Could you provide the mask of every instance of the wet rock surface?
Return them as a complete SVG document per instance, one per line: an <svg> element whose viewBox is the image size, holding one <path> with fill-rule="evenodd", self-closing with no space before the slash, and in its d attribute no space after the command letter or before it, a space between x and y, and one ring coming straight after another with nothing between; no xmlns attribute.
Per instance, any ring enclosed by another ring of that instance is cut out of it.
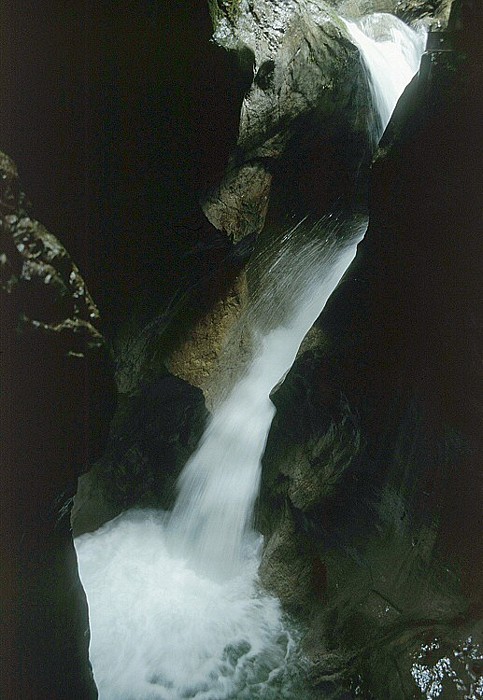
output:
<svg viewBox="0 0 483 700"><path fill-rule="evenodd" d="M137 393L129 397L121 396L119 404L104 454L89 474L83 477L75 501L73 516L74 532L76 536L95 529L123 511L133 507L153 507L167 510L172 506L175 495L176 480L186 461L195 448L204 428L207 415L202 391L169 373L142 385Z"/></svg>
<svg viewBox="0 0 483 700"><path fill-rule="evenodd" d="M215 43L237 54L251 82L242 101L238 139L224 178L203 201L203 211L213 224L237 240L250 233L259 233L266 222L281 225L291 217L322 214L336 201L351 201L358 192L357 172L362 162L367 167L366 118L359 107L368 100L362 93L367 89L356 53L338 16L356 18L374 12L390 12L401 15L407 21L421 20L447 22L452 0L402 2L394 0L349 0L337 2L295 0L279 3L258 0L254 2L211 2Z"/></svg>
<svg viewBox="0 0 483 700"><path fill-rule="evenodd" d="M97 697L88 660L88 622L85 598L78 576L69 519L70 504L77 486L77 477L102 450L115 400L112 367L104 339L99 330L99 314L80 273L61 243L30 215L26 199L21 189L15 164L5 154L0 154L0 272L2 383L1 411L2 427L2 464L0 489L2 502L2 648L6 655L1 680L2 695L5 699L24 697L40 698Z"/></svg>
<svg viewBox="0 0 483 700"><path fill-rule="evenodd" d="M460 20L453 14L453 27L464 23L465 31L456 34L456 51L425 56L420 77L407 90L384 137L373 169L370 226L351 269L317 323L325 342L301 355L273 399L278 408L265 455L260 520L269 538L261 571L265 582L310 621L305 648L315 660L313 681L323 692L336 678L353 677L352 694L367 698L446 697L478 697L481 674L458 662L458 649L471 641L475 646L475 669L481 654L481 631L477 622L482 613L483 567L477 532L481 517L479 364L482 337L479 317L480 213L473 204L481 200L481 171L474 153L481 153L481 48L471 37L481 30L481 7L463 2ZM311 598L301 583L299 600L293 593L296 577L288 578L288 565L278 566L275 544L286 531L286 511L295 525L285 551L293 550L313 567ZM303 498L305 484L316 483L317 500ZM431 663L421 662L429 643L435 644Z"/></svg>
<svg viewBox="0 0 483 700"><path fill-rule="evenodd" d="M407 18L424 17L437 3L375 1L351 3L249 3L247 37L233 38L242 3L217 2L218 43L233 47L243 69L240 84L222 73L231 69L227 55L199 49L211 32L201 11L186 7L174 32L161 11L136 4L138 14L120 13L115 21L105 5L87 17L90 84L86 104L95 106L84 122L79 115L79 86L64 95L66 77L60 69L57 101L40 139L44 149L60 149L51 171L65 173L70 158L80 174L89 171L85 230L82 217L71 217L75 231L66 230L67 247L82 251L87 236L87 273L109 318L108 332L117 353L118 381L124 392L104 459L99 459L113 402L110 363L98 323L98 314L81 275L61 244L31 217L11 160L2 158L0 281L2 292L2 347L6 385L1 416L12 439L4 445L5 506L4 609L12 672L5 677L5 697L29 697L33 686L45 698L96 697L86 663L87 627L66 516L55 526L60 508L73 494L78 473L97 459L95 477L84 478L76 514L78 532L90 530L133 503L166 505L179 468L194 446L206 413L200 392L166 373L166 368L204 388L224 339L247 300L242 269L260 229L308 211L314 217L342 194L355 193L354 167L366 156L365 119L356 117L361 75L357 54L333 18L333 9L351 5L353 13L393 10ZM473 173L476 67L441 100L440 88L454 74L465 77L467 68L439 56L429 84L438 84L424 118L401 123L383 147L373 200L382 202L355 269L316 329L320 339L307 349L274 400L279 411L267 452L261 522L270 539L262 569L263 578L295 612L313 620L305 645L314 661L313 682L323 692L341 679L364 673L366 697L386 698L389 684L396 699L414 691L408 659L437 635L448 653L479 630L473 628L479 579L473 521L477 513L476 479L474 273L474 211L466 203L478 197L478 176ZM47 169L45 151L31 161L30 137L44 114L27 85L45 69L34 29L28 44L33 60L19 77L23 108L5 129L7 142L20 143L24 167ZM85 128L102 122L92 141L61 150L73 135L63 127L74 118ZM54 198L48 219L55 222L80 196L62 186L62 197ZM84 31L64 31L64 16L58 12L63 41L76 46ZM235 143L238 105L243 109L238 143L223 176L229 149ZM208 224L195 199L208 184L212 190L202 201ZM180 98L170 113L173 84ZM24 34L36 20L18 22ZM160 58L155 49L159 42L168 48ZM142 57L133 69L132 55ZM19 587L19 571L27 572Z"/></svg>
<svg viewBox="0 0 483 700"><path fill-rule="evenodd" d="M241 6L236 3L212 3L215 32L214 42L237 61L243 90L237 137L233 137L230 156L221 182L201 194L201 205L205 220L193 212L187 233L198 231L200 247L173 260L179 279L179 287L164 312L166 323L160 323L159 309L151 308L151 319L144 313L144 320L158 326L147 342L139 337L142 326L139 322L124 323L115 340L118 363L118 381L123 392L135 391L139 380L145 379L152 354L159 358L158 371L164 362L173 373L203 389L210 400L211 384L216 384L215 373L221 371L218 359L231 330L245 308L250 295L242 270L255 245L258 234L266 227L275 232L308 215L315 219L336 202L351 200L360 187L359 173L368 167L367 113L359 113L360 104L367 102L367 87L357 50L348 39L345 27L329 4L303 2L275 3L260 1Z"/></svg>
<svg viewBox="0 0 483 700"><path fill-rule="evenodd" d="M203 209L209 220L236 240L250 233L260 233L268 215L270 221L279 225L291 217L321 214L348 184L364 153L363 129L357 118L357 93L365 88L356 50L349 41L344 28L330 4L303 2L272 3L259 0L253 3L242 3L239 14L218 13L213 37L217 43L250 61L253 78L242 103L238 139L224 179L203 202ZM333 192L322 173L336 167L342 172L339 192ZM339 148L331 151L335 131L340 140ZM319 184L311 178L311 169L322 177ZM347 136L351 141L352 150L343 146Z"/></svg>
<svg viewBox="0 0 483 700"><path fill-rule="evenodd" d="M402 13L408 21L441 17L443 23L448 20L449 2L439 2L402 8L394 0L336 3L295 1L280 3L258 2L211 3L215 42L237 58L244 85L237 139L220 183L201 196L202 211L214 227L235 241L254 239L263 231L278 231L307 216L315 220L331 208L364 207L367 194L365 185L371 150L367 135L372 116L365 106L368 102L367 86L357 51L350 41L337 13L354 18L373 11ZM231 303L242 281L240 277L226 295L228 314L224 313L220 324L220 301L193 327L188 340L182 339L167 360L172 371L208 392L223 344L246 305L251 290L235 306ZM193 371L196 362L202 362L201 372ZM224 333L212 332L215 326Z"/></svg>

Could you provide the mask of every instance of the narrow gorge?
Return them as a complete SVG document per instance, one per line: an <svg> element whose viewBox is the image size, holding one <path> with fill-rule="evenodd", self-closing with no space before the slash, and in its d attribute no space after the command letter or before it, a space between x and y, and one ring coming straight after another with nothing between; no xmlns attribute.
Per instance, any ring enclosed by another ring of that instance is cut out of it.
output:
<svg viewBox="0 0 483 700"><path fill-rule="evenodd" d="M46 14L7 4L2 30L5 49L2 179L2 430L6 436L2 458L2 698L133 700L319 700L483 697L480 423L480 287L482 7L473 0L245 0L179 8L137 0L107 8L86 1L74 9L57 2ZM55 39L52 53L40 44L49 30ZM22 191L17 167L36 209Z"/></svg>

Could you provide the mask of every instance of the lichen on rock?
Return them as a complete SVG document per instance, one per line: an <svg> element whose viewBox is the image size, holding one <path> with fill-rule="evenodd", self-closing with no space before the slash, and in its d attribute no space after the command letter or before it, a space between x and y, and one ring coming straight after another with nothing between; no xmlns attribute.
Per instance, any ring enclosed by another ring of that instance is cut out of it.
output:
<svg viewBox="0 0 483 700"><path fill-rule="evenodd" d="M240 14L241 8L241 0L208 0L208 4L210 13L215 31L220 22L225 19L231 23L235 23Z"/></svg>
<svg viewBox="0 0 483 700"><path fill-rule="evenodd" d="M15 165L5 154L1 154L0 162L1 178L0 204L2 209L0 272L0 283L3 293L7 295L3 300L13 308L19 333L48 332L52 338L61 337L67 353L71 352L82 353L85 348L104 348L104 339L96 327L99 322L99 312L77 267L62 244L36 220L30 217L25 205L26 199L21 190ZM68 347L69 340L63 340L70 334L73 347Z"/></svg>

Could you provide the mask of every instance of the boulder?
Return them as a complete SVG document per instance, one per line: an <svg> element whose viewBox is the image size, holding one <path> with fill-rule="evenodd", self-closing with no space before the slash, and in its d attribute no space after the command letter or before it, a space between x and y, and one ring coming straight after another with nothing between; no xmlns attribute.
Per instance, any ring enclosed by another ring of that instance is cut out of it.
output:
<svg viewBox="0 0 483 700"><path fill-rule="evenodd" d="M235 240L262 231L270 208L269 220L279 225L294 216L321 213L341 192L331 192L324 176L320 185L310 177L310 171L327 172L336 162L349 181L364 152L363 131L356 114L357 95L366 87L357 53L336 13L328 3L301 0L278 3L257 0L253 2L236 4L213 3L215 24L214 40L220 45L236 53L251 66L252 80L242 103L237 143L223 180L203 201L203 209L208 219ZM335 137L343 153L330 149ZM352 149L344 147L344 137L350 138Z"/></svg>

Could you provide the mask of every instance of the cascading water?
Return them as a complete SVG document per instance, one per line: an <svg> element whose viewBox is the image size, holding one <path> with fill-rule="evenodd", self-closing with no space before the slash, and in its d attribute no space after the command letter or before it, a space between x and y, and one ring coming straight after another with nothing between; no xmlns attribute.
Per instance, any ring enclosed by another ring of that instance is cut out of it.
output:
<svg viewBox="0 0 483 700"><path fill-rule="evenodd" d="M355 254L356 246L365 231L366 220L338 221L330 217L307 229L302 224L287 232L273 247L282 249L272 260L271 248L265 255L265 279L260 280L261 294L249 313L255 351L247 369L225 400L216 409L199 447L186 466L180 478L180 493L172 513L133 511L124 514L94 534L77 538L81 575L88 595L92 628L91 657L102 700L204 698L212 700L227 698L304 698L303 681L294 652L296 634L285 625L278 601L258 590L257 582L261 537L250 528L254 502L258 492L261 459L275 409L268 395L292 364L300 344Z"/></svg>
<svg viewBox="0 0 483 700"><path fill-rule="evenodd" d="M282 614L278 601L258 589L257 576L262 538L253 531L251 521L260 479L260 464L274 412L269 393L293 364L299 345L351 261L366 224L358 220L334 221L330 216L314 226L299 225L280 238L276 257L268 262L259 297L249 312L250 330L254 339L252 356L242 377L215 409L199 447L186 466L179 482L179 495L172 513L141 510L128 511L92 534L84 535L76 540L80 571L89 602L91 626L91 658L101 700L179 700L186 697L200 700L310 698L310 691L303 686L303 661L295 654L297 634ZM357 24L347 22L348 29L377 78L370 78L376 93L390 83L392 110L398 95L417 68L413 53L393 50L401 35L412 38L415 53L422 48L419 39L393 17L375 15ZM382 23L396 31L367 37L365 33ZM395 76L399 86L393 90L389 76ZM384 126L389 116L386 111L379 116ZM377 61L371 60L377 43ZM378 97L374 103L383 110Z"/></svg>
<svg viewBox="0 0 483 700"><path fill-rule="evenodd" d="M426 34L424 28L417 31L413 30L396 17L386 13L375 13L364 17L356 22L343 20L354 43L359 49L367 75L375 110L375 121L371 128L374 144L378 142L388 123L399 98L406 86L418 70L421 55L425 49Z"/></svg>
<svg viewBox="0 0 483 700"><path fill-rule="evenodd" d="M185 467L180 479L180 492L169 525L175 551L184 552L198 571L204 571L217 579L238 574L244 562L244 545L259 485L261 460L275 409L269 398L270 392L292 365L301 342L355 255L356 242L362 237L361 225L343 223L331 224L329 219L312 228L306 245L301 245L304 232L294 229L285 238L284 247L275 264L269 268L270 282L258 302L252 332L258 340L256 354L246 373L237 383L233 390L216 410L197 451ZM271 329L271 320L276 308L283 310L283 324ZM350 245L344 247L337 243L342 232L346 237L352 225L360 234L349 235Z"/></svg>

